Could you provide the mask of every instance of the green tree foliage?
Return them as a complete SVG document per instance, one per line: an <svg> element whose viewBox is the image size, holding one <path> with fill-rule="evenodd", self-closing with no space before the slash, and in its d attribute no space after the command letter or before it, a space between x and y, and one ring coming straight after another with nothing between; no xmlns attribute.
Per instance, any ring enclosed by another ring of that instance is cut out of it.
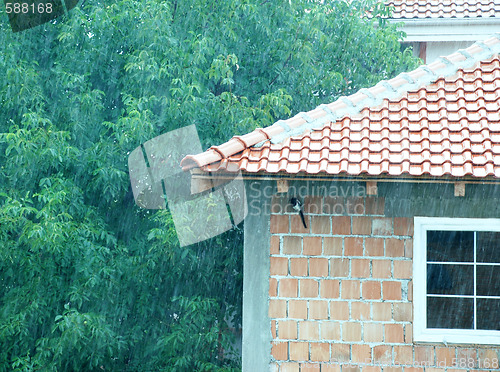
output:
<svg viewBox="0 0 500 372"><path fill-rule="evenodd" d="M387 10L366 1L240 0L129 0L107 1L85 0L65 17L22 33L11 33L5 12L0 20L0 354L0 371L136 370L149 371L238 370L239 361L230 327L240 328L241 318L242 276L242 236L240 227L205 242L185 248L179 246L169 211L145 211L134 206L128 174L127 155L141 143L173 129L196 123L205 147L327 102L417 65L409 52L400 52L397 29L381 21ZM370 8L374 18L364 16Z"/></svg>

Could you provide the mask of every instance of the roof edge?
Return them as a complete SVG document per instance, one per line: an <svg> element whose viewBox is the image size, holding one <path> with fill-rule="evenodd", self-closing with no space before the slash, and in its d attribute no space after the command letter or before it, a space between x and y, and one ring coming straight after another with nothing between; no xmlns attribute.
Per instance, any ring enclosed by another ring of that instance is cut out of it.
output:
<svg viewBox="0 0 500 372"><path fill-rule="evenodd" d="M218 146L213 146L203 153L186 156L181 162L181 166L184 171L197 167L201 168L205 166L225 159L242 151L242 141L248 147L260 147L268 140L274 144L280 143L293 136L298 136L309 130L319 129L330 122L338 120L345 116L359 114L364 108L378 106L386 99L394 99L409 91L418 89L435 81L439 78L453 76L460 69L470 68L480 61L490 58L494 55L500 53L500 33L496 33L489 39L477 42L465 49L460 50L448 56L439 58L431 64L421 66L410 72L404 72L389 80L383 80L370 88L364 88L349 96L343 96L329 104L323 104L308 112L302 112L286 120L279 120L269 127L259 128L248 134L241 136L235 136L225 143Z"/></svg>

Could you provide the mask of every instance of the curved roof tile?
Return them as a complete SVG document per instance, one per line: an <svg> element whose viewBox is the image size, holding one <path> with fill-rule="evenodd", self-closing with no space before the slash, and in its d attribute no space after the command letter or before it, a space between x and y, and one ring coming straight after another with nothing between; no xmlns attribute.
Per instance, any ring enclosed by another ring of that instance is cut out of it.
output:
<svg viewBox="0 0 500 372"><path fill-rule="evenodd" d="M408 175L495 177L500 177L500 34L433 63L361 91L349 97L342 97L329 105L322 105L307 113L300 113L291 119L279 121L267 128L257 130L247 135L234 137L226 143L212 148L203 153L185 157L180 164L184 170L198 167L205 171L243 171L249 173L263 172L295 174L301 172L312 174L320 173L357 175L364 174L375 176L386 174L392 176Z"/></svg>

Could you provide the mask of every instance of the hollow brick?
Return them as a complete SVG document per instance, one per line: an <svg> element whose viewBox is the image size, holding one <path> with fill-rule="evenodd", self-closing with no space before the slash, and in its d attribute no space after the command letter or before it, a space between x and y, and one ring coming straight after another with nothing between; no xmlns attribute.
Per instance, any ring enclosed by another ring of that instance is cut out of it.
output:
<svg viewBox="0 0 500 372"><path fill-rule="evenodd" d="M352 302L351 305L351 319L354 320L369 320L371 319L370 312L370 304L365 302Z"/></svg>
<svg viewBox="0 0 500 372"><path fill-rule="evenodd" d="M394 319L395 321L406 322L412 322L412 304L410 303L394 303L393 308L394 306Z"/></svg>
<svg viewBox="0 0 500 372"><path fill-rule="evenodd" d="M293 233L300 233L304 234L306 233L310 233L310 229L311 225L310 220L310 216L306 215L304 215L305 222L307 227L305 228L302 221L301 217L299 214L295 214L290 216L290 232Z"/></svg>
<svg viewBox="0 0 500 372"><path fill-rule="evenodd" d="M353 216L352 219L352 234L357 235L370 235L371 233L371 223L372 219L371 217L361 216Z"/></svg>
<svg viewBox="0 0 500 372"><path fill-rule="evenodd" d="M346 322L342 324L342 340L345 341L350 342L354 342L361 341L361 324L359 323L350 322Z"/></svg>
<svg viewBox="0 0 500 372"><path fill-rule="evenodd" d="M333 216L332 219L332 234L335 235L350 235L351 233L351 217L347 216Z"/></svg>
<svg viewBox="0 0 500 372"><path fill-rule="evenodd" d="M354 278L368 278L370 275L370 260L366 259L352 259L351 262L351 277Z"/></svg>
<svg viewBox="0 0 500 372"><path fill-rule="evenodd" d="M314 234L330 234L331 232L331 222L329 217L323 216L312 216L311 221L311 232Z"/></svg>
<svg viewBox="0 0 500 372"><path fill-rule="evenodd" d="M309 360L309 343L305 342L290 342L289 346L290 350L290 360L295 361L304 361Z"/></svg>
<svg viewBox="0 0 500 372"><path fill-rule="evenodd" d="M325 339L329 340L336 341L340 340L341 332L340 333L341 326L340 328L340 323L336 321L323 321L320 325L320 329L321 339Z"/></svg>
<svg viewBox="0 0 500 372"><path fill-rule="evenodd" d="M388 321L392 319L392 308L391 303L387 303L383 302L379 303L375 302L371 304L372 308L372 316L373 320L378 321Z"/></svg>
<svg viewBox="0 0 500 372"><path fill-rule="evenodd" d="M382 238L371 238L371 237L365 239L365 255L371 257L384 256L384 239Z"/></svg>
<svg viewBox="0 0 500 372"><path fill-rule="evenodd" d="M326 214L332 214L330 215L338 214L336 215L345 213L344 198L340 197L325 197L323 201L323 213Z"/></svg>
<svg viewBox="0 0 500 372"><path fill-rule="evenodd" d="M386 300L396 300L398 301L402 299L402 297L401 282L397 281L384 281L382 285L383 299Z"/></svg>
<svg viewBox="0 0 500 372"><path fill-rule="evenodd" d="M322 214L322 201L324 199L320 196L309 196L304 198L304 205L303 207L304 213L313 214Z"/></svg>
<svg viewBox="0 0 500 372"><path fill-rule="evenodd" d="M341 298L346 299L359 299L360 297L360 281L356 280L342 280L341 283Z"/></svg>
<svg viewBox="0 0 500 372"><path fill-rule="evenodd" d="M403 367L384 367L383 371L386 372L401 372L403 371Z"/></svg>
<svg viewBox="0 0 500 372"><path fill-rule="evenodd" d="M273 275L287 275L288 273L288 259L285 257L270 257L270 274Z"/></svg>
<svg viewBox="0 0 500 372"><path fill-rule="evenodd" d="M500 349L498 348L494 349L490 348L489 349L481 348L478 350L478 354L479 368L483 368L498 369L500 368Z"/></svg>
<svg viewBox="0 0 500 372"><path fill-rule="evenodd" d="M334 298L338 298L340 293L340 284L339 280L332 280L328 279L326 280L321 280L320 283L320 294L321 298L326 298L330 299Z"/></svg>
<svg viewBox="0 0 500 372"><path fill-rule="evenodd" d="M294 319L306 319L307 317L307 301L303 300L289 300L288 303L288 317Z"/></svg>
<svg viewBox="0 0 500 372"><path fill-rule="evenodd" d="M408 258L412 258L413 256L413 240L411 239L405 239L405 257Z"/></svg>
<svg viewBox="0 0 500 372"><path fill-rule="evenodd" d="M269 302L269 317L272 318L285 318L286 316L286 301L284 300L277 300L271 299Z"/></svg>
<svg viewBox="0 0 500 372"><path fill-rule="evenodd" d="M309 307L308 318L317 320L322 319L328 319L328 302L323 300L312 300L310 301L309 302Z"/></svg>
<svg viewBox="0 0 500 372"><path fill-rule="evenodd" d="M332 343L331 346L331 360L336 362L339 363L346 362L350 362L351 355L350 354L350 344Z"/></svg>
<svg viewBox="0 0 500 372"><path fill-rule="evenodd" d="M377 300L381 298L381 283L378 281L366 281L362 282L362 298L365 300Z"/></svg>
<svg viewBox="0 0 500 372"><path fill-rule="evenodd" d="M372 277L375 278L390 278L391 276L391 261L387 260L372 260Z"/></svg>
<svg viewBox="0 0 500 372"><path fill-rule="evenodd" d="M311 343L310 346L310 360L313 361L329 361L330 359L330 345L327 343Z"/></svg>
<svg viewBox="0 0 500 372"><path fill-rule="evenodd" d="M280 339L297 339L297 321L291 320L288 320L284 321L279 321L278 324L278 335Z"/></svg>
<svg viewBox="0 0 500 372"><path fill-rule="evenodd" d="M394 362L400 365L412 365L413 363L413 347L408 345L398 345L393 347L394 355Z"/></svg>
<svg viewBox="0 0 500 372"><path fill-rule="evenodd" d="M270 254L273 255L278 255L280 252L280 237L278 236L271 236L270 247Z"/></svg>
<svg viewBox="0 0 500 372"><path fill-rule="evenodd" d="M353 344L351 349L352 357L352 361L356 363L358 363L369 364L372 358L371 355L371 348L369 345L357 344Z"/></svg>
<svg viewBox="0 0 500 372"><path fill-rule="evenodd" d="M364 323L363 326L363 341L366 342L381 342L383 341L384 333L383 325L380 323Z"/></svg>
<svg viewBox="0 0 500 372"><path fill-rule="evenodd" d="M318 340L319 338L319 322L313 321L299 321L299 334L298 336L300 340Z"/></svg>
<svg viewBox="0 0 500 372"><path fill-rule="evenodd" d="M405 343L409 344L413 342L413 333L412 335L413 328L412 324L405 324L404 329L405 327Z"/></svg>
<svg viewBox="0 0 500 372"><path fill-rule="evenodd" d="M274 359L277 360L288 360L288 343L286 342L273 342L272 345L271 353Z"/></svg>
<svg viewBox="0 0 500 372"><path fill-rule="evenodd" d="M401 324L386 324L385 327L385 342L388 343L403 343L404 341L404 326Z"/></svg>
<svg viewBox="0 0 500 372"><path fill-rule="evenodd" d="M373 355L373 360L378 364L392 364L392 346L384 345L376 345L378 346L374 346L372 351Z"/></svg>
<svg viewBox="0 0 500 372"><path fill-rule="evenodd" d="M398 217L394 218L394 235L403 236L412 236L413 234L413 219L404 217Z"/></svg>
<svg viewBox="0 0 500 372"><path fill-rule="evenodd" d="M279 296L282 297L297 297L298 291L298 281L299 280L295 279L285 278L287 279L281 279L278 281L279 287Z"/></svg>
<svg viewBox="0 0 500 372"><path fill-rule="evenodd" d="M309 276L316 277L327 277L328 275L328 259L326 258L310 258L309 261Z"/></svg>
<svg viewBox="0 0 500 372"><path fill-rule="evenodd" d="M341 370L341 368L339 364L328 364L324 363L326 364L321 364L320 370L322 371L320 372L340 372Z"/></svg>
<svg viewBox="0 0 500 372"><path fill-rule="evenodd" d="M269 278L269 296L272 297L276 297L277 295L277 280L274 278Z"/></svg>
<svg viewBox="0 0 500 372"><path fill-rule="evenodd" d="M295 362L288 362L284 363L281 363L279 367L280 368L279 372L300 372L300 364Z"/></svg>
<svg viewBox="0 0 500 372"><path fill-rule="evenodd" d="M300 279L300 297L318 297L318 283L316 280L310 279Z"/></svg>
<svg viewBox="0 0 500 372"><path fill-rule="evenodd" d="M388 257L404 257L404 240L397 239L393 238L389 238L385 240L385 255Z"/></svg>
<svg viewBox="0 0 500 372"><path fill-rule="evenodd" d="M363 366L362 372L382 372L381 367L377 366Z"/></svg>
<svg viewBox="0 0 500 372"><path fill-rule="evenodd" d="M324 237L323 240L323 254L326 255L337 256L341 256L342 254L343 240L341 237Z"/></svg>
<svg viewBox="0 0 500 372"><path fill-rule="evenodd" d="M364 215L365 213L364 197L347 197L345 200L346 213L350 215L356 214L359 215Z"/></svg>
<svg viewBox="0 0 500 372"><path fill-rule="evenodd" d="M377 218L373 218L372 223L372 234L375 235L392 235L392 218L388 218L378 217Z"/></svg>
<svg viewBox="0 0 500 372"><path fill-rule="evenodd" d="M303 258L290 258L290 274L293 276L307 276L308 274L308 260L309 259L301 257Z"/></svg>
<svg viewBox="0 0 500 372"><path fill-rule="evenodd" d="M303 244L303 254L306 255L321 255L322 253L322 238L320 237L304 237Z"/></svg>
<svg viewBox="0 0 500 372"><path fill-rule="evenodd" d="M333 320L348 320L349 318L349 305L347 301L331 301L330 304L330 318Z"/></svg>
<svg viewBox="0 0 500 372"><path fill-rule="evenodd" d="M302 238L299 236L284 236L283 239L283 245L282 249L284 254L288 254L297 255L301 254L302 250Z"/></svg>
<svg viewBox="0 0 500 372"><path fill-rule="evenodd" d="M365 200L365 214L368 215L384 215L385 203L385 202L384 198L378 197L366 197Z"/></svg>
<svg viewBox="0 0 500 372"><path fill-rule="evenodd" d="M349 275L349 259L339 258L333 258L331 259L330 260L330 276L336 278L341 278L348 277Z"/></svg>
<svg viewBox="0 0 500 372"><path fill-rule="evenodd" d="M404 370L404 372L424 372L424 368L422 367L405 367ZM448 372L453 372L452 370L448 370ZM460 371L458 372L462 372L464 371Z"/></svg>
<svg viewBox="0 0 500 372"><path fill-rule="evenodd" d="M412 277L412 261L409 261L395 260L393 264L394 266L394 273L393 275L395 279L411 279Z"/></svg>
<svg viewBox="0 0 500 372"><path fill-rule="evenodd" d="M439 366L446 366L451 367L455 361L456 355L456 348L454 347L436 347L435 349L436 363Z"/></svg>
<svg viewBox="0 0 500 372"><path fill-rule="evenodd" d="M284 233L288 233L289 231L289 219L288 215L271 215L270 220L270 230L271 234Z"/></svg>
<svg viewBox="0 0 500 372"><path fill-rule="evenodd" d="M357 237L346 237L344 240L344 252L345 256L362 256L363 254L363 238Z"/></svg>
<svg viewBox="0 0 500 372"><path fill-rule="evenodd" d="M414 359L417 364L424 364L427 366L433 366L434 364L434 347L432 346L415 345L414 348L414 355L415 355Z"/></svg>

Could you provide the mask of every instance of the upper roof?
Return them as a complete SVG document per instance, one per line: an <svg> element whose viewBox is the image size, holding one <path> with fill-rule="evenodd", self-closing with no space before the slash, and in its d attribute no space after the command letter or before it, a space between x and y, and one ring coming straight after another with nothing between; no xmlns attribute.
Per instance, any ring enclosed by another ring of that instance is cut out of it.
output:
<svg viewBox="0 0 500 372"><path fill-rule="evenodd" d="M496 36L410 72L401 74L390 80L381 82L374 86L305 113L300 113L285 121L279 121L269 127L256 130L244 136L236 136L220 146L214 146L200 154L186 156L181 163L184 170L198 167L205 171L234 171L296 174L302 172L308 174L324 173L328 174L409 176L500 177L500 34Z"/></svg>
<svg viewBox="0 0 500 372"><path fill-rule="evenodd" d="M387 5L395 7L391 18L404 20L432 18L478 18L495 17L495 13L500 13L500 0L390 0L385 2Z"/></svg>

